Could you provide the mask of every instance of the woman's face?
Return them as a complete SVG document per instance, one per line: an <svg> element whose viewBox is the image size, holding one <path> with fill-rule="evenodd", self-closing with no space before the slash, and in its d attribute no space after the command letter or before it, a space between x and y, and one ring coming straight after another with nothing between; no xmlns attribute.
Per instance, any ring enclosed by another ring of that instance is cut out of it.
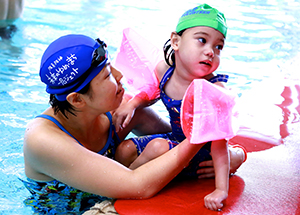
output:
<svg viewBox="0 0 300 215"><path fill-rule="evenodd" d="M96 110L101 110L102 112L106 112L111 111L117 108L121 103L123 98L124 92L121 82L120 82L123 76L120 72L111 66L111 64L107 64L97 76L92 80L90 84L90 88L91 92L89 96L87 94L88 99L85 99L88 105L92 108Z"/></svg>

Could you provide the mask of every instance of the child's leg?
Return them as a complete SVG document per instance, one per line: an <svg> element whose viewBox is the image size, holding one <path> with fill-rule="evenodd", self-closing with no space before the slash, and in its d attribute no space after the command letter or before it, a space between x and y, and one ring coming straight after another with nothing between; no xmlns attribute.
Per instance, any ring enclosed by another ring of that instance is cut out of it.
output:
<svg viewBox="0 0 300 215"><path fill-rule="evenodd" d="M121 163L127 167L129 167L133 161L134 162L142 153L144 154L143 155L142 157L138 159L137 163L135 165L139 166L144 163L155 158L169 150L169 145L167 140L164 139L168 137L168 135L166 134L153 134L155 135L150 135L141 137L133 138L126 140L122 141L119 145L116 150L115 156L115 160ZM142 152L147 148L147 152ZM157 141L152 141L155 140Z"/></svg>
<svg viewBox="0 0 300 215"><path fill-rule="evenodd" d="M132 162L138 157L137 149L133 141L129 139L130 140L125 140L120 143L116 150L115 156L115 160L119 162L127 167L129 167Z"/></svg>
<svg viewBox="0 0 300 215"><path fill-rule="evenodd" d="M228 146L230 161L230 174L234 174L241 165L246 161L247 157L247 153L246 151L242 146L238 145L230 145L230 141L228 145ZM213 162L210 158L210 160L207 160L200 162L199 167L200 167L197 171L198 177L201 178L210 178L215 176L215 171L214 167Z"/></svg>
<svg viewBox="0 0 300 215"><path fill-rule="evenodd" d="M169 150L169 142L165 139L161 138L157 138L152 140L147 144L147 145L144 150L134 161L129 167L131 169L135 169L140 166L149 161L163 154Z"/></svg>

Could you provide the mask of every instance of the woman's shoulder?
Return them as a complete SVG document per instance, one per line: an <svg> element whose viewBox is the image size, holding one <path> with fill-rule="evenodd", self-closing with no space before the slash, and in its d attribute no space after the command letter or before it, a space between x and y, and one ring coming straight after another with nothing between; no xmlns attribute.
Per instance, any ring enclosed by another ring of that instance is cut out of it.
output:
<svg viewBox="0 0 300 215"><path fill-rule="evenodd" d="M38 151L38 153L42 152L45 148L52 146L52 147L60 141L66 140L69 136L64 133L53 121L43 117L36 117L30 121L27 125L24 136L24 146L27 150L31 150ZM52 115L46 115L46 114L43 116L48 116L51 120Z"/></svg>
<svg viewBox="0 0 300 215"><path fill-rule="evenodd" d="M52 129L50 128L54 128L54 125L52 121L47 119L48 118L55 118L52 116L46 111L32 119L27 125L25 132L25 134L31 135L34 134L38 135L41 131L43 133L50 130L51 131Z"/></svg>
<svg viewBox="0 0 300 215"><path fill-rule="evenodd" d="M50 120L40 117L36 117L28 124L25 133L24 138L23 149L26 173L28 177L44 181L49 180L53 177L54 179L56 174L60 174L61 169L68 169L71 165L76 163L78 159L81 150L85 148L78 144L76 140L64 132L54 123Z"/></svg>
<svg viewBox="0 0 300 215"><path fill-rule="evenodd" d="M23 147L26 152L35 153L33 154L43 152L43 148L50 144L53 137L54 138L55 137L55 133L51 127L51 124L44 119L36 118L35 118L27 125L24 136L24 140Z"/></svg>

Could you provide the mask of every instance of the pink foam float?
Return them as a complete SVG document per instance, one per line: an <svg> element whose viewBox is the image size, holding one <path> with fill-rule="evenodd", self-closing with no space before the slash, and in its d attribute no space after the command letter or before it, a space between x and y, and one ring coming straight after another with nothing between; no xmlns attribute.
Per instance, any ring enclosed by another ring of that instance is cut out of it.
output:
<svg viewBox="0 0 300 215"><path fill-rule="evenodd" d="M188 88L183 99L181 109L181 123L184 134L190 141L190 142L195 144L202 143L209 141L232 138L236 133L238 129L237 118L237 113L234 108L236 96L228 90L219 86L213 84L203 79L195 79Z"/></svg>
<svg viewBox="0 0 300 215"><path fill-rule="evenodd" d="M115 59L113 63L115 67L123 73L126 80L125 86L133 93L149 100L155 99L159 97L159 83L154 71L156 66L159 61L163 60L163 51L159 49L143 37L130 28L123 29L123 37L120 48Z"/></svg>

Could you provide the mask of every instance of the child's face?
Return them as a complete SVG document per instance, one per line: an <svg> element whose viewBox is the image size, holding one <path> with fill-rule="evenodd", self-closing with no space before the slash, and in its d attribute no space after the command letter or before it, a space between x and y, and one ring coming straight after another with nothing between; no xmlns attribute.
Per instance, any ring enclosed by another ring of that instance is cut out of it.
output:
<svg viewBox="0 0 300 215"><path fill-rule="evenodd" d="M223 48L224 44L224 38L223 34L213 28L200 26L202 27L196 27L190 28L185 30L182 36L178 36L177 44L178 45L172 48L175 50L176 68L191 75L191 78L202 78L207 75L213 73L218 67L220 63L220 53Z"/></svg>

